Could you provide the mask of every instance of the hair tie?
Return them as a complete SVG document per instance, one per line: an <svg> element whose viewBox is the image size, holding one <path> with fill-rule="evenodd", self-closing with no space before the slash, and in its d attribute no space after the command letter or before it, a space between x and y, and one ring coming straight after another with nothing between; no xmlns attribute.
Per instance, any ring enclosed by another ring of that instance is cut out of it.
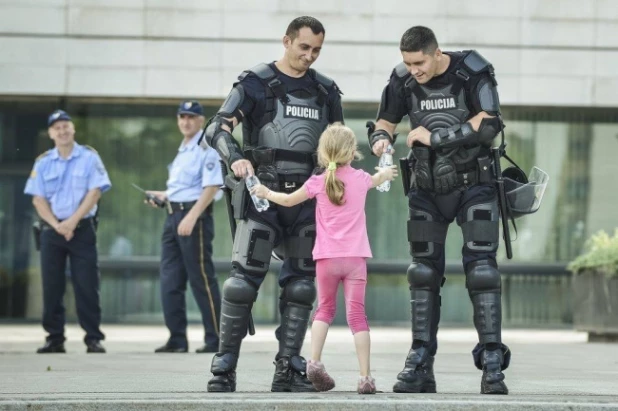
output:
<svg viewBox="0 0 618 411"><path fill-rule="evenodd" d="M337 167L337 163L335 162L329 162L328 165L328 170L336 170Z"/></svg>

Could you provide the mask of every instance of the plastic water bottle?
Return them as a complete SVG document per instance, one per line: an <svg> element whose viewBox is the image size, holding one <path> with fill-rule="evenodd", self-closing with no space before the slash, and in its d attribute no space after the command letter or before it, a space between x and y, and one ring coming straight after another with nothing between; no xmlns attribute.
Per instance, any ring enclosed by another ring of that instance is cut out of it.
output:
<svg viewBox="0 0 618 411"><path fill-rule="evenodd" d="M383 153L380 158L379 162L378 167L382 168L389 167L393 165L392 149L392 145L389 144L387 148ZM377 190L381 192L389 192L391 184L389 180L383 182L383 183L376 187Z"/></svg>
<svg viewBox="0 0 618 411"><path fill-rule="evenodd" d="M267 210L269 208L270 204L268 200L264 198L260 198L255 195L251 194L251 197L257 211L260 212ZM250 191L252 187L253 187L261 183L255 175L245 176L245 183L248 190Z"/></svg>

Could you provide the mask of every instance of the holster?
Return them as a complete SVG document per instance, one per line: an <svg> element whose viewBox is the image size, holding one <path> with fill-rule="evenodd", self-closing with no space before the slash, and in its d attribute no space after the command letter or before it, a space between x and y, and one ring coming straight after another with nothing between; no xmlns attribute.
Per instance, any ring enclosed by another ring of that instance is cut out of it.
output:
<svg viewBox="0 0 618 411"><path fill-rule="evenodd" d="M479 183L484 184L490 184L495 182L495 177L493 173L493 168L491 163L491 159L488 155L483 157L477 157L478 167L478 179Z"/></svg>
<svg viewBox="0 0 618 411"><path fill-rule="evenodd" d="M230 190L231 194L231 205L234 219L244 219L246 216L250 196L243 180L239 180L228 174L225 179L225 186L227 190Z"/></svg>
<svg viewBox="0 0 618 411"><path fill-rule="evenodd" d="M399 160L401 172L404 195L407 197L410 189L414 181L414 175L412 171L413 167L413 161L415 161L411 151L410 151L407 157L401 158Z"/></svg>
<svg viewBox="0 0 618 411"><path fill-rule="evenodd" d="M40 221L35 221L32 226L33 234L35 243L35 247L37 251L40 251L40 247L41 243L40 239L41 233L41 225Z"/></svg>

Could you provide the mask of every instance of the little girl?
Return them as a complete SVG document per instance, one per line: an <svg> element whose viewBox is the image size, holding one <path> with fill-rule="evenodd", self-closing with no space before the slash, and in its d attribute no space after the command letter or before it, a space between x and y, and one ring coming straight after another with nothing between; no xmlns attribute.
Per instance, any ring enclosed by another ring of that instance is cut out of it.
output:
<svg viewBox="0 0 618 411"><path fill-rule="evenodd" d="M336 123L328 127L320 137L318 149L318 161L320 166L326 168L325 173L311 176L300 189L290 194L275 192L261 185L254 187L251 193L280 205L290 207L312 198L316 197L316 239L312 257L316 262L318 302L311 329L312 339L311 343L312 357L307 364L307 377L318 391L327 391L335 388L334 380L329 376L320 360L328 329L335 316L337 294L339 283L343 283L348 325L353 333L360 370L360 376L357 390L359 394L373 394L376 390L374 378L370 376L370 342L368 322L365 313L365 289L367 281L366 258L372 257L366 229L366 219L364 210L367 191L398 175L396 166L377 168L378 172L372 176L364 171L353 168L349 164L356 158L360 160L361 156L357 149L357 141L352 129Z"/></svg>

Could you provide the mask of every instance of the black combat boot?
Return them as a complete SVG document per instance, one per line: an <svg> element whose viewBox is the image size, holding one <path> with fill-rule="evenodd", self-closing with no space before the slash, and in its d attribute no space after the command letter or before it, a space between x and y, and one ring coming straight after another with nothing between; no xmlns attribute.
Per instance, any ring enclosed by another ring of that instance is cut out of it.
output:
<svg viewBox="0 0 618 411"><path fill-rule="evenodd" d="M276 368L271 388L271 392L316 392L316 390L306 376L306 362L304 358L299 356L295 356L291 357L282 357L274 362Z"/></svg>
<svg viewBox="0 0 618 411"><path fill-rule="evenodd" d="M481 394L493 394L508 395L508 389L504 381L505 377L502 371L502 366L504 359L503 352L500 348L493 351L484 350L482 354L482 369L483 373L481 383Z"/></svg>
<svg viewBox="0 0 618 411"><path fill-rule="evenodd" d="M404 369L397 376L398 380L393 387L393 391L397 393L436 393L436 383L433 370L434 361L434 357L429 355L427 347L422 347L415 349L411 349L406 360Z"/></svg>
<svg viewBox="0 0 618 411"><path fill-rule="evenodd" d="M211 367L211 371L213 374L213 378L207 383L207 392L235 392L236 388L236 370L237 358L234 354L228 353L217 353L213 358Z"/></svg>

